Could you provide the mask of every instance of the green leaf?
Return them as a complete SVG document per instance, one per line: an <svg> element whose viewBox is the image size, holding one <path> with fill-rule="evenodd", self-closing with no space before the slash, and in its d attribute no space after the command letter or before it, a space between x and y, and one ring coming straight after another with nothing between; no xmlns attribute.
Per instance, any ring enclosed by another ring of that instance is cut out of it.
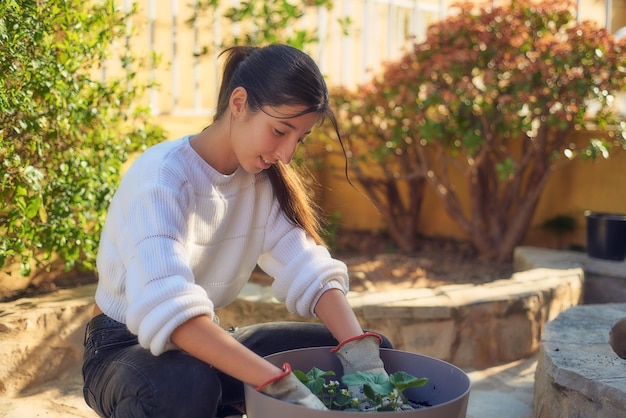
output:
<svg viewBox="0 0 626 418"><path fill-rule="evenodd" d="M428 378L417 378L414 376L402 371L393 373L389 376L389 380L395 387L399 391L397 392L401 393L408 388L419 387L423 386L428 383Z"/></svg>
<svg viewBox="0 0 626 418"><path fill-rule="evenodd" d="M364 384L363 388L363 392L367 398L374 401L374 403L378 403L376 401L377 397L377 393L374 389L370 384Z"/></svg>
<svg viewBox="0 0 626 418"><path fill-rule="evenodd" d="M353 374L347 374L342 377L342 382L348 386L364 386L365 390L369 388L374 392L381 395L385 395L389 394L393 391L394 387L390 382L387 376L381 373L359 371Z"/></svg>
<svg viewBox="0 0 626 418"><path fill-rule="evenodd" d="M28 195L28 191L27 190L24 186L20 185L18 185L15 189L14 197L24 197Z"/></svg>
<svg viewBox="0 0 626 418"><path fill-rule="evenodd" d="M323 371L318 368L314 367L307 373L307 377L310 379L317 379L322 378L328 376L334 376L335 372L331 370L329 371Z"/></svg>
<svg viewBox="0 0 626 418"><path fill-rule="evenodd" d="M23 263L20 265L20 269L19 271L20 275L25 276L26 276L30 275L31 269L31 265L27 263Z"/></svg>
<svg viewBox="0 0 626 418"><path fill-rule="evenodd" d="M32 219L36 216L37 216L40 210L42 201L40 197L38 196L34 196L36 197L31 198L28 203L26 207L25 215L28 219Z"/></svg>
<svg viewBox="0 0 626 418"><path fill-rule="evenodd" d="M308 381L309 380L307 376L303 371L299 370L293 370L292 372L301 382L306 384Z"/></svg>
<svg viewBox="0 0 626 418"><path fill-rule="evenodd" d="M306 384L306 385L312 393L316 394L321 393L324 387L324 383L325 383L324 379L322 379L318 378L318 379L309 380Z"/></svg>

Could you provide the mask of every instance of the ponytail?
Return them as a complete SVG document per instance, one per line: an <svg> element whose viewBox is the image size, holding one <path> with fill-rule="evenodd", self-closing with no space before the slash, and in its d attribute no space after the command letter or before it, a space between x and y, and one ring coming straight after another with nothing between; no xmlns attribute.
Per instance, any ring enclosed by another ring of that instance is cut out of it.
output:
<svg viewBox="0 0 626 418"><path fill-rule="evenodd" d="M266 171L277 199L286 215L295 225L300 227L304 230L314 239L317 244L323 245L324 243L321 237L321 225L319 219L319 208L311 198L311 194L307 192L307 188L301 179L303 177L292 167L279 162L271 167Z"/></svg>
<svg viewBox="0 0 626 418"><path fill-rule="evenodd" d="M213 118L216 120L220 118L225 112L227 110L230 96L235 87L232 82L235 72L241 63L255 51L259 49L258 47L246 46L239 46L229 48L221 52L219 56L225 55L226 59L222 75L222 79L218 96L218 100L215 117Z"/></svg>

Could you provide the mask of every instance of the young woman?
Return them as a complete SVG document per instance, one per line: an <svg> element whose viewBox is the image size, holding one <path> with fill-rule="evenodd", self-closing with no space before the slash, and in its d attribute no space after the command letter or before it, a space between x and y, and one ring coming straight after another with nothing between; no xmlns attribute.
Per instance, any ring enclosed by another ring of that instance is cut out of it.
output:
<svg viewBox="0 0 626 418"><path fill-rule="evenodd" d="M85 401L102 417L209 417L231 415L233 406L243 404L243 381L268 395L319 410L324 406L291 373L288 365L278 368L261 357L271 353L310 346L333 346L346 371L385 371L379 356L379 344L390 346L389 342L377 334L364 332L346 300L348 280L346 264L332 258L320 239L317 218L297 176L288 166L297 147L316 125L327 119L338 129L329 105L327 87L314 61L301 51L283 44L264 47L234 47L225 51L226 62L214 122L200 133L153 146L137 159L125 175L113 199L103 231L97 261L99 277L94 316L86 328L83 372ZM317 316L322 323L270 323L226 331L220 327L213 310L234 301L257 264L274 279L274 296L285 303L290 312L306 317Z"/></svg>

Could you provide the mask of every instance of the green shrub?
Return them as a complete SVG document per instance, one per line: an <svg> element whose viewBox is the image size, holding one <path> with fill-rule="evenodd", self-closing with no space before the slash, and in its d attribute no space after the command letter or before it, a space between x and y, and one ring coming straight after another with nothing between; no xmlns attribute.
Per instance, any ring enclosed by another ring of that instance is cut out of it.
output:
<svg viewBox="0 0 626 418"><path fill-rule="evenodd" d="M398 88L397 105L416 108L413 120L418 137L428 151L423 153L422 163L429 182L436 191L450 216L467 235L482 257L500 260L510 259L514 249L524 238L544 188L552 173L576 156L594 155L599 151L608 154L609 148L626 146L622 132L626 126L616 121L611 106L615 94L626 88L626 43L616 41L607 30L590 21L578 22L575 16L575 2L568 0L545 2L534 0L515 0L508 6L478 8L468 3L459 4L459 13L431 27L425 41L415 47L399 65L389 71L400 71L403 65L411 68L408 72L412 78L408 91ZM595 132L600 137L581 149L572 143L576 131L587 129L591 125L611 132ZM456 183L458 176L468 194L468 202L464 205Z"/></svg>
<svg viewBox="0 0 626 418"><path fill-rule="evenodd" d="M275 43L284 43L303 50L310 45L320 42L313 29L302 25L302 21L309 8L332 9L332 0L275 0L271 1L259 0L247 0L224 9L221 16L234 24L243 24L244 29L240 35L234 31L221 40L221 47L229 47L233 45L251 45L262 46ZM220 9L220 4L229 4L233 3L217 0L199 0L193 3L194 14L189 23L197 22L199 18ZM345 32L349 22L340 21ZM209 47L205 46L200 54L204 54L209 51Z"/></svg>
<svg viewBox="0 0 626 418"><path fill-rule="evenodd" d="M626 41L616 41L607 30L591 22L577 22L574 15L575 3L568 0L543 1L533 0L516 0L495 8L490 1L481 6L466 1L455 6L456 13L430 27L426 39L415 45L399 60L390 63L373 81L354 92L335 95L347 125L345 129L353 157L353 171L368 195L376 195L385 200L380 206L387 218L403 219L392 211L400 206L397 190L404 184L410 192L402 194L414 207L421 203L421 183L416 179L425 179L441 200L448 214L468 237L482 258L508 260L528 229L540 197L551 174L570 159L580 157L608 156L610 149L626 148L626 124L616 118L612 105L615 94L626 89ZM581 148L572 141L576 131L587 129L591 125L597 127L597 137ZM406 220L403 225L414 228ZM412 179L416 185L406 184Z"/></svg>
<svg viewBox="0 0 626 418"><path fill-rule="evenodd" d="M77 0L7 0L0 3L0 195L5 203L0 212L0 268L10 262L22 263L21 274L29 274L32 265L44 268L54 256L60 257L68 270L77 263L88 269L93 269L100 232L109 202L119 181L121 168L129 153L163 138L160 131L147 123L148 110L136 104L145 86L135 77L141 62L122 46L127 39L127 21L131 15L117 10L112 0L83 1ZM102 82L101 69L105 61L117 63L118 58L120 70ZM109 56L115 42L120 55Z"/></svg>

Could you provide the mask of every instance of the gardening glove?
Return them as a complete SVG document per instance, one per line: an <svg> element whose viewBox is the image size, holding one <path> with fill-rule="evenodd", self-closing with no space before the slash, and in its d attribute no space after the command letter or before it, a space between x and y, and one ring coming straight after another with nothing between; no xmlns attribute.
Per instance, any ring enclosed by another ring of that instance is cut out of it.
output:
<svg viewBox="0 0 626 418"><path fill-rule="evenodd" d="M282 373L257 387L256 390L267 395L280 400L318 410L328 410L319 398L310 391L292 372L290 364L284 363L282 369Z"/></svg>
<svg viewBox="0 0 626 418"><path fill-rule="evenodd" d="M379 347L383 340L377 333L367 332L361 335L347 339L331 350L339 359L343 367L344 375L359 372L370 372L382 374L386 377L389 376L380 357L380 351ZM354 387L347 387L352 397L358 399L358 409L362 411L374 412L375 408L365 395L363 386ZM402 407L402 410L409 410L413 409L407 404Z"/></svg>
<svg viewBox="0 0 626 418"><path fill-rule="evenodd" d="M380 373L386 376L388 375L381 360L379 347L382 342L382 338L376 333L368 332L345 340L331 350L339 359L343 367L344 374L352 374L359 371Z"/></svg>
<svg viewBox="0 0 626 418"><path fill-rule="evenodd" d="M383 339L377 334L370 332L345 340L331 350L339 359L342 365L344 374L353 374L360 371L379 373L388 376L381 359L379 347ZM352 397L358 399L358 408L363 411L373 410L374 406L369 401L365 395L363 386L350 386L348 389Z"/></svg>

